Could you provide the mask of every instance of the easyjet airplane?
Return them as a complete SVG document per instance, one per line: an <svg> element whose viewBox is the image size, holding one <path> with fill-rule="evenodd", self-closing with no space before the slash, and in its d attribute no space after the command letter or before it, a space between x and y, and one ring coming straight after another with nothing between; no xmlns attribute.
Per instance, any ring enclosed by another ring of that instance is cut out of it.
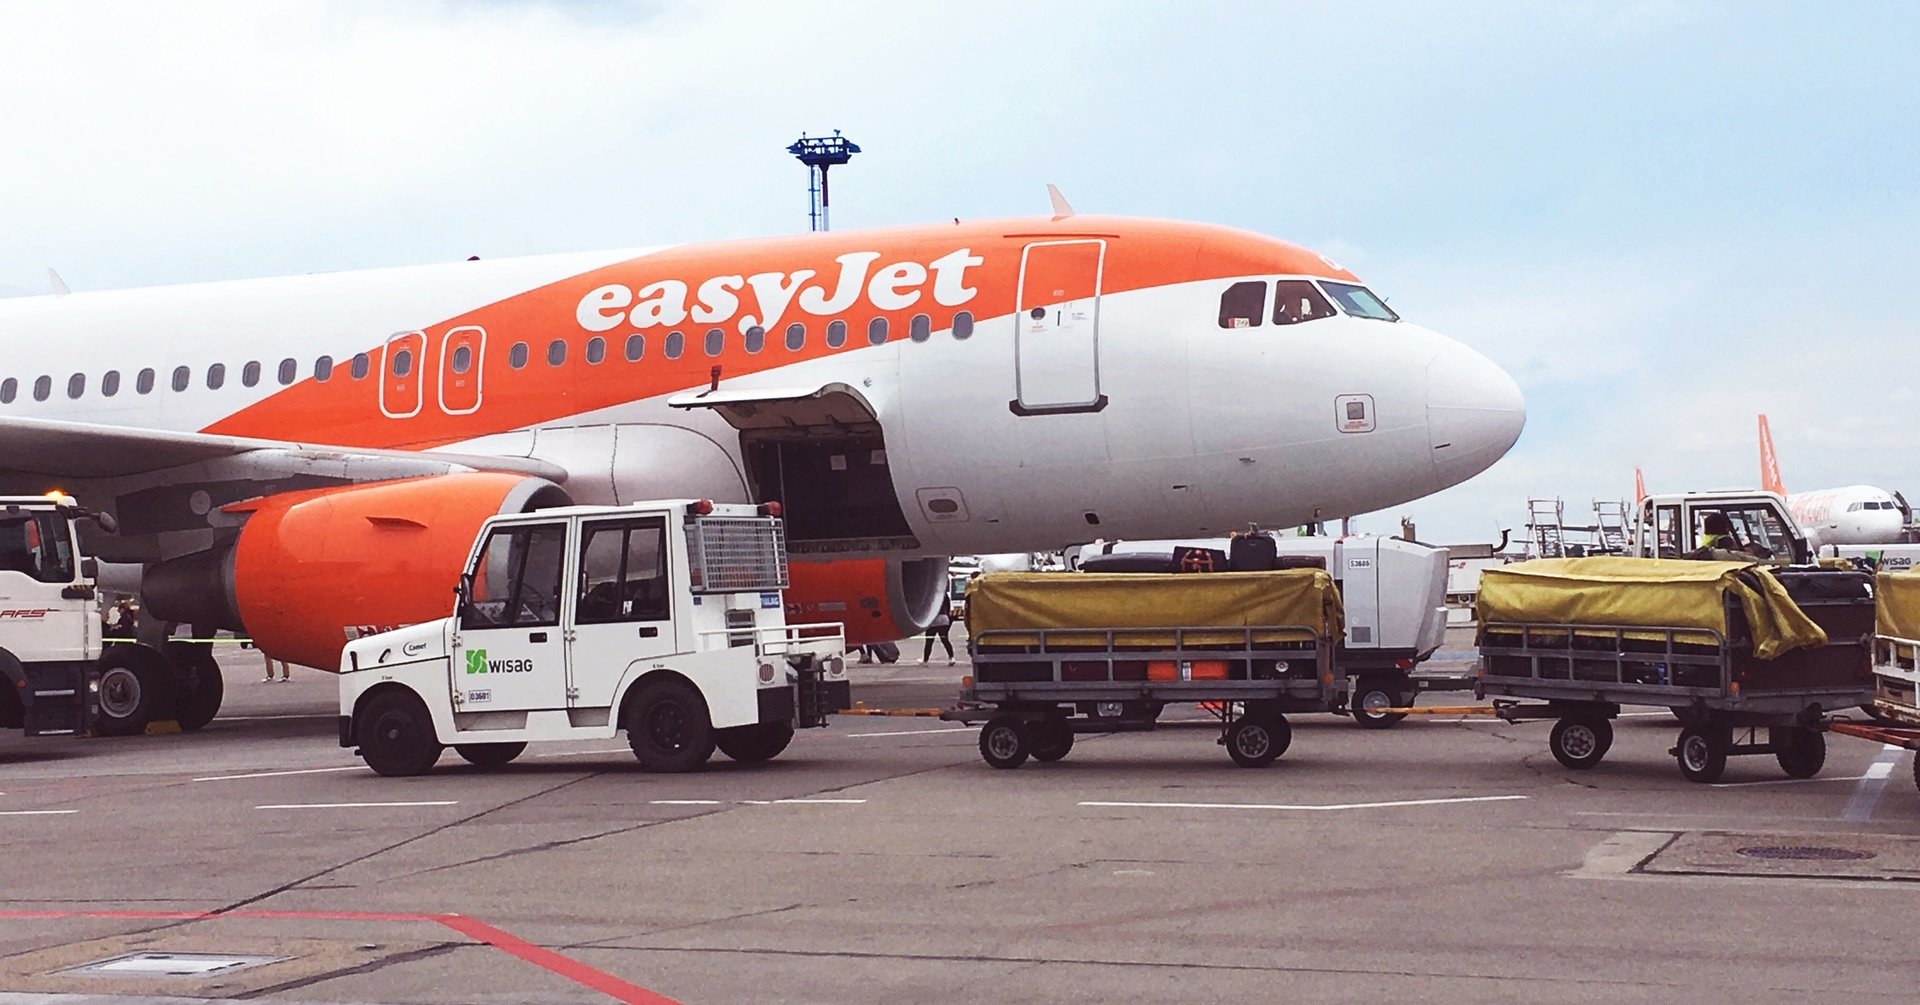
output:
<svg viewBox="0 0 1920 1005"><path fill-rule="evenodd" d="M119 533L87 541L108 563L108 585L141 592L147 614L171 622L248 632L274 658L332 668L345 639L365 630L443 616L478 523L489 515L555 504L686 497L782 503L795 564L789 602L805 620L844 620L851 643L903 637L929 621L945 597L947 555L1048 549L1093 536L1172 538L1329 518L1396 505L1464 481L1498 460L1518 438L1525 412L1513 379L1466 345L1403 320L1347 270L1296 245L1220 226L1070 215L1058 216L0 300L0 494L62 489L118 517Z"/></svg>
<svg viewBox="0 0 1920 1005"><path fill-rule="evenodd" d="M1808 537L1810 546L1817 549L1825 545L1863 545L1896 543L1903 540L1903 531L1912 518L1912 511L1901 494L1866 485L1858 485L1788 494L1782 480L1767 418L1762 413L1758 418L1760 456L1763 489L1786 496L1789 509Z"/></svg>

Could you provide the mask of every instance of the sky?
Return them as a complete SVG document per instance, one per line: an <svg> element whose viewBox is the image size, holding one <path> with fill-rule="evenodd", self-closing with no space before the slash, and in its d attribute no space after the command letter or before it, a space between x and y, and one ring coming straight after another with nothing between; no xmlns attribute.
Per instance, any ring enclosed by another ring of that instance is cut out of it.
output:
<svg viewBox="0 0 1920 1005"><path fill-rule="evenodd" d="M841 129L865 151L834 175L834 229L1042 213L1051 181L1082 211L1225 223L1300 242L1351 267L1407 318L1470 343L1516 376L1529 402L1528 428L1507 458L1466 485L1359 520L1360 529L1392 532L1408 516L1428 542L1488 541L1524 526L1529 496L1564 497L1571 512L1631 494L1636 466L1654 491L1756 484L1755 413L1768 413L1790 490L1865 482L1920 497L1919 321L1903 300L1920 276L1920 5L1643 2L1077 3L476 2L122 4L0 1L0 296L46 293L51 265L75 291L772 234L805 229L805 172L783 150L797 135Z"/></svg>

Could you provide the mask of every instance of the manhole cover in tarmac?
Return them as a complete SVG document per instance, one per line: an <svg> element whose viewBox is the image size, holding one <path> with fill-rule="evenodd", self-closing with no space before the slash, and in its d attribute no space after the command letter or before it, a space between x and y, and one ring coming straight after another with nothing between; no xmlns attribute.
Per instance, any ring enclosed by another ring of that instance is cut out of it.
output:
<svg viewBox="0 0 1920 1005"><path fill-rule="evenodd" d="M1792 845L1744 847L1737 849L1737 854L1755 859L1801 861L1854 861L1876 858L1873 852L1826 846Z"/></svg>
<svg viewBox="0 0 1920 1005"><path fill-rule="evenodd" d="M280 961L285 957L210 953L137 952L126 954L68 969L65 973L78 975L124 977L202 977L228 974L251 967Z"/></svg>

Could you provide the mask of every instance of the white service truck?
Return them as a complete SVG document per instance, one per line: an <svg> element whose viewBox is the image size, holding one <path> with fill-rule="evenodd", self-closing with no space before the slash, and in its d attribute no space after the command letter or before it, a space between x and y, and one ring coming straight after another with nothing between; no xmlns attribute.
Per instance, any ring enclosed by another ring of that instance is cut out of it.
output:
<svg viewBox="0 0 1920 1005"><path fill-rule="evenodd" d="M163 649L128 640L110 643L104 638L96 559L86 554L78 526L89 521L110 534L117 528L111 514L91 514L73 498L57 492L41 496L0 496L0 686L0 728L23 729L27 736L120 735L142 732L152 721L173 720L182 730L198 730L215 716L223 694L223 681L207 645L168 641Z"/></svg>
<svg viewBox="0 0 1920 1005"><path fill-rule="evenodd" d="M1784 497L1776 493L1754 490L1717 490L1651 495L1640 501L1628 539L1629 554L1635 557L1676 558L1695 556L1707 557L1716 549L1707 548L1707 520L1716 514L1725 519L1731 533L1733 548L1718 548L1722 552L1733 551L1785 565L1811 565L1815 561L1806 536L1793 517Z"/></svg>
<svg viewBox="0 0 1920 1005"><path fill-rule="evenodd" d="M828 714L851 706L840 624L786 624L783 591L788 584L784 531L777 505L716 504L706 500L671 500L619 506L568 507L494 517L480 529L449 618L357 639L342 651L339 737L382 776L428 772L448 745L476 767L504 766L534 741L607 739L624 730L637 760L649 771L689 771L704 765L716 748L738 761L763 761L785 750L797 727L825 726Z"/></svg>
<svg viewBox="0 0 1920 1005"><path fill-rule="evenodd" d="M1326 569L1338 585L1345 619L1345 636L1334 651L1334 666L1348 681L1348 708L1359 725L1380 729L1404 719L1405 713L1384 710L1409 707L1420 691L1469 689L1470 675L1416 675L1412 671L1441 647L1446 633L1447 550L1397 538L1371 535L1304 537L1258 532L1272 539L1280 565L1309 564ZM1159 541L1118 541L1086 546L1071 553L1073 567L1090 571L1192 571L1199 567L1224 571L1234 567L1232 538L1183 542Z"/></svg>

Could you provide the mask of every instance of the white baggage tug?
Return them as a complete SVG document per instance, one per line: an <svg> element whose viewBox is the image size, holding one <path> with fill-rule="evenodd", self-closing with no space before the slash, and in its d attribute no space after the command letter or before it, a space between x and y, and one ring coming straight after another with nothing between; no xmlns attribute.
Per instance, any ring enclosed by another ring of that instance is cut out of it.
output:
<svg viewBox="0 0 1920 1005"><path fill-rule="evenodd" d="M706 500L669 500L614 507L569 507L496 517L483 524L460 584L452 617L360 638L343 650L340 683L340 740L383 776L428 772L448 745L469 762L482 767L502 766L520 754L529 741L607 739L624 729L637 759L645 769L671 772L698 769L717 748L737 761L764 761L782 752L798 727L825 726L827 714L850 706L840 624L786 624L782 593L788 582L784 532L777 505L716 504Z"/></svg>

